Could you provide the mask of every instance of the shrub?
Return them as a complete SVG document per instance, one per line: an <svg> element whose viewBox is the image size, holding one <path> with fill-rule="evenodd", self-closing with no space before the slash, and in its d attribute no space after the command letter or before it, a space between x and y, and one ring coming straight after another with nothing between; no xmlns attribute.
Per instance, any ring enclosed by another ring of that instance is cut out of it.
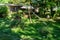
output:
<svg viewBox="0 0 60 40"><path fill-rule="evenodd" d="M5 6L0 6L0 18L5 18L7 15L7 7Z"/></svg>

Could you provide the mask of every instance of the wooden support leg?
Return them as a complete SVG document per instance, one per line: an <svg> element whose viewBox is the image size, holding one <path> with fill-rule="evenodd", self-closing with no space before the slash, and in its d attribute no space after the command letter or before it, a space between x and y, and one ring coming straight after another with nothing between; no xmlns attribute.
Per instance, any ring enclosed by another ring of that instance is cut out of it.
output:
<svg viewBox="0 0 60 40"><path fill-rule="evenodd" d="M32 22L30 11L29 12L29 18L31 24Z"/></svg>

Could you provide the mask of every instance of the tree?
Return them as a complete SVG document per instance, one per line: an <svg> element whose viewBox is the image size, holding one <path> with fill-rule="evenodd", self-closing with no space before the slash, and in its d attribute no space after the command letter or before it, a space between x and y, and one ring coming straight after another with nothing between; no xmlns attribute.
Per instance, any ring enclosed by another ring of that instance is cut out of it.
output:
<svg viewBox="0 0 60 40"><path fill-rule="evenodd" d="M17 4L24 3L26 1L24 0L10 0L9 3Z"/></svg>
<svg viewBox="0 0 60 40"><path fill-rule="evenodd" d="M8 3L9 0L0 0L0 3Z"/></svg>

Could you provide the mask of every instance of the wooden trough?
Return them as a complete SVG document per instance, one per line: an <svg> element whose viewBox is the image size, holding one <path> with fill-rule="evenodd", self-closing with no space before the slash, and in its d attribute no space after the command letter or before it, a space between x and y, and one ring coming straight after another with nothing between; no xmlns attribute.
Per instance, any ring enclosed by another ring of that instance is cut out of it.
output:
<svg viewBox="0 0 60 40"><path fill-rule="evenodd" d="M30 8L31 9L35 9L31 6L25 6L21 5L11 4L0 4L0 6L7 6L11 9L9 10L13 12L16 11L20 10L18 9L25 10Z"/></svg>

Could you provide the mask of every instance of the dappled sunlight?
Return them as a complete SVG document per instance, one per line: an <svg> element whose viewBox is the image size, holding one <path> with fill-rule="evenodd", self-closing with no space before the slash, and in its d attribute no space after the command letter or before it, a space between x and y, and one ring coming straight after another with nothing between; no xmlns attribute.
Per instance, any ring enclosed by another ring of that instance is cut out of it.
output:
<svg viewBox="0 0 60 40"><path fill-rule="evenodd" d="M30 36L25 35L21 35L21 39L24 40L32 40L34 39Z"/></svg>
<svg viewBox="0 0 60 40"><path fill-rule="evenodd" d="M11 28L11 31L17 33L21 32L24 33L22 29L19 27L15 27Z"/></svg>
<svg viewBox="0 0 60 40"><path fill-rule="evenodd" d="M29 40L35 40L35 39L42 40L42 39L45 39L48 38L48 40L52 38L55 38L56 37L56 39L59 39L60 36L60 32L59 32L60 31L60 25L57 22L50 22L50 21L48 21L46 22L46 21L39 21L39 23L27 23L27 24L26 23L19 24L15 26L13 25L13 26L11 26L11 21L7 19L7 20L3 20L1 19L1 21L0 21L1 23L0 23L0 31L3 32L4 34L7 34L7 37L10 37L11 36L13 39L14 40L14 35L16 37L16 39L20 39L20 38L24 40L25 38L27 40L29 39ZM14 21L12 21L13 23ZM9 34L10 36L8 36ZM24 24L24 25L23 25ZM3 28L3 29L2 28ZM3 35L3 34L2 35ZM12 36L13 36L13 37ZM4 39L5 39L5 38Z"/></svg>
<svg viewBox="0 0 60 40"><path fill-rule="evenodd" d="M0 39L3 40L19 40L19 38L20 37L16 36L16 34L16 33L11 31L10 24L10 20L6 19L0 19ZM14 34L15 34L14 36L13 34Z"/></svg>
<svg viewBox="0 0 60 40"><path fill-rule="evenodd" d="M0 40L60 40L60 2L59 4L60 1L58 0L0 0Z"/></svg>

